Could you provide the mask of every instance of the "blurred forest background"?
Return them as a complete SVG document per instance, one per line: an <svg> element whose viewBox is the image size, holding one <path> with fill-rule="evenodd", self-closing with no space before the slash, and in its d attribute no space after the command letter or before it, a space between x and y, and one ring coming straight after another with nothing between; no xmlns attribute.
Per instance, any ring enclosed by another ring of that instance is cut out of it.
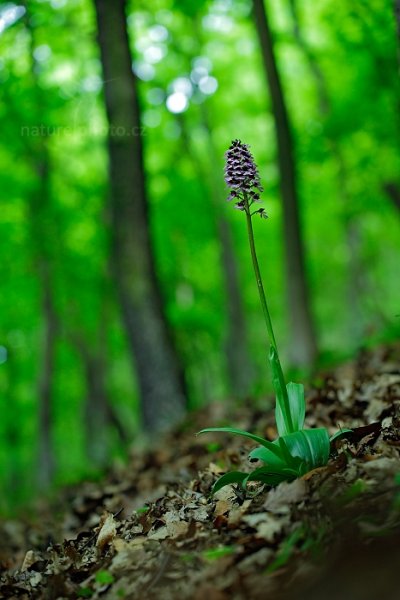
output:
<svg viewBox="0 0 400 600"><path fill-rule="evenodd" d="M368 345L399 337L400 155L399 24L400 4L386 0L319 0L151 0L23 0L0 3L0 194L1 293L0 298L0 455L1 511L38 491L94 474L122 457L144 430L154 435L189 411L212 401L237 402L247 398L263 398L270 390L265 335L250 261L244 216L227 203L223 175L224 153L236 137L249 144L260 169L268 221L255 220L258 253L284 364L303 374Z"/></svg>

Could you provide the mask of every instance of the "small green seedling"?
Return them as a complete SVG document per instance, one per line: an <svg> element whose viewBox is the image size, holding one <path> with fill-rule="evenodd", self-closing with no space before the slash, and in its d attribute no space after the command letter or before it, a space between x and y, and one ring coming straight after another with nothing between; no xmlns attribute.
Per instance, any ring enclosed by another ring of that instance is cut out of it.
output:
<svg viewBox="0 0 400 600"><path fill-rule="evenodd" d="M109 571L105 570L99 570L95 575L95 580L97 583L104 584L110 584L114 583L115 579L114 577Z"/></svg>
<svg viewBox="0 0 400 600"><path fill-rule="evenodd" d="M264 465L248 473L237 471L227 473L219 478L212 488L213 494L226 485L238 483L245 489L249 481L258 481L273 487L284 481L291 481L318 467L325 466L329 460L331 442L352 430L343 429L330 438L325 428L311 429L304 429L305 409L304 386L300 384L291 382L286 385L281 365L256 253L252 221L252 217L257 214L262 218L268 218L264 208L254 209L254 204L260 201L260 194L263 190L256 164L248 146L235 139L226 154L225 180L230 190L229 200L235 199L236 203L235 208L245 213L251 256L269 341L269 359L276 398L275 418L279 437L272 442L251 433L231 427L209 428L204 429L198 433L221 432L230 433L249 438L260 445L249 454L250 461L260 460Z"/></svg>
<svg viewBox="0 0 400 600"><path fill-rule="evenodd" d="M235 552L235 548L232 546L219 546L219 547L206 550L202 552L202 557L209 561L213 561L223 557L231 555Z"/></svg>

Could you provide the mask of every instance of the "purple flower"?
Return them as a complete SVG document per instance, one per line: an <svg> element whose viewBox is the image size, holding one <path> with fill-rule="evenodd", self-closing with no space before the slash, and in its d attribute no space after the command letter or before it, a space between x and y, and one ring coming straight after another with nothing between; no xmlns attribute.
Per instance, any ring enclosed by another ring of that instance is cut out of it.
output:
<svg viewBox="0 0 400 600"><path fill-rule="evenodd" d="M238 201L234 207L242 211L246 210L246 206L250 207L255 202L260 201L260 193L263 191L257 166L247 144L242 143L240 140L234 140L226 153L225 181L230 191L228 201L234 199ZM254 212L259 213L261 217L267 218L264 208Z"/></svg>

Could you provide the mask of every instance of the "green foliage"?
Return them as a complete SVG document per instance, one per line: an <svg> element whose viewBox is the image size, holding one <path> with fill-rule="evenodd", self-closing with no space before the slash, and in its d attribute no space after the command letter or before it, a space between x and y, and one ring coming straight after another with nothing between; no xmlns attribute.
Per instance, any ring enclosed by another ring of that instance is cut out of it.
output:
<svg viewBox="0 0 400 600"><path fill-rule="evenodd" d="M78 597L86 598L90 598L94 593L94 592L95 591L88 587L81 587L78 591L77 593Z"/></svg>
<svg viewBox="0 0 400 600"><path fill-rule="evenodd" d="M213 561L218 559L232 554L236 549L232 546L219 546L219 547L206 550L202 552L202 557L209 561Z"/></svg>
<svg viewBox="0 0 400 600"><path fill-rule="evenodd" d="M267 569L266 573L272 573L284 566L292 556L294 552L296 547L299 543L304 538L305 532L304 528L305 527L301 526L296 529L285 539L283 541L280 546L276 557L270 564Z"/></svg>
<svg viewBox="0 0 400 600"><path fill-rule="evenodd" d="M262 444L248 454L250 461L261 460L265 466L257 468L249 473L235 471L222 475L213 486L212 493L214 494L224 486L238 483L245 489L249 481L257 481L272 487L284 481L290 481L305 474L309 471L327 464L330 452L330 442L327 430L323 428L313 429L303 429L281 436L273 442L264 439L245 431L226 427L222 428L207 428L198 433L222 432L231 433L245 437ZM304 405L304 395L302 401Z"/></svg>
<svg viewBox="0 0 400 600"><path fill-rule="evenodd" d="M94 10L91 0L30 1L36 39L32 47L25 17L5 25L0 34L0 82L3 98L0 108L0 187L2 194L0 217L0 343L7 351L7 360L0 365L0 487L0 512L32 497L32 489L43 493L38 481L38 411L44 325L41 288L36 261L42 238L54 271L52 289L59 325L56 356L52 378L52 435L57 484L76 481L94 470L87 452L84 419L88 383L76 342L77 331L90 351L101 349L105 356L105 381L111 404L131 442L140 429L137 390L131 358L110 273L110 222L108 211L106 125ZM130 2L128 19L133 65L145 67L138 79L144 129L145 167L150 199L151 233L170 324L181 355L193 407L232 395L222 348L228 323L210 180L221 182L217 190L223 212L222 159L228 141L238 135L251 142L268 195L269 237L258 249L260 262L268 268L270 308L284 348L288 337L284 298L281 211L271 111L249 1L205 2ZM361 2L326 0L321 3L298 3L299 27L324 80L329 110L321 112L315 70L293 34L293 23L285 3L269 3L277 57L293 127L301 196L301 216L307 249L307 269L321 350L328 362L350 356L360 345L398 337L398 250L400 227L398 211L383 189L385 181L398 181L400 171L398 45L392 2L380 0ZM240 270L242 300L247 313L249 347L254 369L253 389L260 398L272 389L264 374L265 344L247 250L245 232L236 215L227 212ZM206 67L219 84L215 94L204 95L193 88L186 109L177 115L167 109L166 100L179 77L190 81L195 64ZM42 136L32 134L40 125L46 126L50 174L50 203L40 208L43 235L33 235L31 202L40 184L36 159ZM104 435L108 463L125 455L125 444L111 424ZM36 83L33 77L32 49L36 52ZM261 220L254 225L257 234L266 225ZM200 176L199 164L210 178Z"/></svg>
<svg viewBox="0 0 400 600"><path fill-rule="evenodd" d="M95 581L100 584L111 584L115 581L114 577L109 571L105 570L101 570L95 573Z"/></svg>

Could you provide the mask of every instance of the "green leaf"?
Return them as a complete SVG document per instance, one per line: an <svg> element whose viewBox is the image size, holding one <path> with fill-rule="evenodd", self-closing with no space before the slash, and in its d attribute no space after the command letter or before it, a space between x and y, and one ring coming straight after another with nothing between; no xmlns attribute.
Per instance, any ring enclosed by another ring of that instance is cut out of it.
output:
<svg viewBox="0 0 400 600"><path fill-rule="evenodd" d="M273 487L284 481L290 481L295 479L298 477L298 473L294 470L289 468L278 469L274 469L268 466L262 467L255 470L250 473L243 482L241 486L245 487L248 481L259 481Z"/></svg>
<svg viewBox="0 0 400 600"><path fill-rule="evenodd" d="M329 459L330 443L328 434L326 428L320 428L316 429L312 429L299 431L282 437L283 438L291 455L295 457L299 457L305 463L304 467L308 470L326 465Z"/></svg>
<svg viewBox="0 0 400 600"><path fill-rule="evenodd" d="M278 432L280 436L286 435L293 432L301 430L304 426L305 412L304 385L290 382L286 385L288 401L288 409L291 417L292 431L288 430L288 422L283 413L282 403L277 400L275 411L275 416Z"/></svg>
<svg viewBox="0 0 400 600"><path fill-rule="evenodd" d="M81 587L77 592L77 596L79 597L86 598L90 598L94 593L94 592L91 588L87 587Z"/></svg>
<svg viewBox="0 0 400 600"><path fill-rule="evenodd" d="M342 438L340 437L345 437L348 433L352 433L354 431L351 429L347 428L343 428L330 437L330 441L331 443L336 440Z"/></svg>
<svg viewBox="0 0 400 600"><path fill-rule="evenodd" d="M225 486L231 484L238 483L242 484L243 481L247 476L249 474L236 471L232 471L223 475L217 480L213 486L211 494L213 495Z"/></svg>
<svg viewBox="0 0 400 600"><path fill-rule="evenodd" d="M208 560L215 560L220 558L231 554L235 552L235 548L232 546L219 546L221 547L213 548L204 551L201 553L202 557L203 557Z"/></svg>
<svg viewBox="0 0 400 600"><path fill-rule="evenodd" d="M260 460L275 469L282 469L286 467L286 463L283 457L278 458L277 456L268 449L264 447L259 446L253 450L249 453L249 460L255 459Z"/></svg>
<svg viewBox="0 0 400 600"><path fill-rule="evenodd" d="M276 396L276 403L275 416L279 435L285 435L294 431L293 426L288 395L281 366L277 352L273 345L270 349L269 359L271 367L274 387Z"/></svg>
<svg viewBox="0 0 400 600"><path fill-rule="evenodd" d="M297 471L299 474L299 469L302 462L301 458L292 454L289 450L285 441L285 436L281 436L277 441L282 452L285 462L285 466Z"/></svg>
<svg viewBox="0 0 400 600"><path fill-rule="evenodd" d="M229 427L222 427L220 428L208 428L201 430L198 434L218 432L227 433L231 433L235 435L239 435L251 439L261 445L270 450L277 458L282 459L282 454L280 450L274 443L264 439L256 435L250 433L243 430L238 429Z"/></svg>
<svg viewBox="0 0 400 600"><path fill-rule="evenodd" d="M298 431L302 430L304 426L305 416L305 405L304 388L303 384L289 382L287 385L287 389L289 401L292 420L294 431Z"/></svg>
<svg viewBox="0 0 400 600"><path fill-rule="evenodd" d="M105 570L99 570L95 575L95 581L101 584L111 584L115 581L114 577L109 571Z"/></svg>

